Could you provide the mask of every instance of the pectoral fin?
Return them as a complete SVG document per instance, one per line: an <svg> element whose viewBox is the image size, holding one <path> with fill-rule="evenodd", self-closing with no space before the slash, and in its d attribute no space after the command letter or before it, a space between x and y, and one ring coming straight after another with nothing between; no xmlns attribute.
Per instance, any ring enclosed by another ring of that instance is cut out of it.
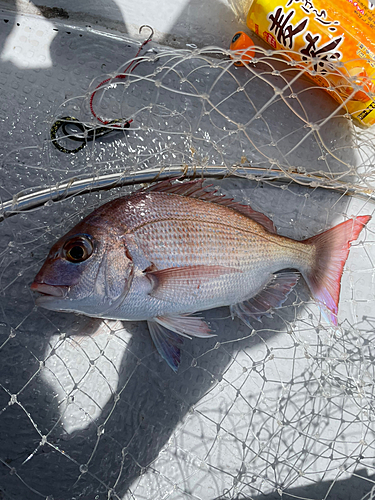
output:
<svg viewBox="0 0 375 500"><path fill-rule="evenodd" d="M158 317L148 321L149 330L153 341L160 355L176 373L180 362L180 347L183 343L181 336L189 338L193 336L197 337L206 338L214 336L210 331L208 324L200 317L185 315L172 316Z"/></svg>
<svg viewBox="0 0 375 500"><path fill-rule="evenodd" d="M176 297L176 291L186 294L193 294L197 292L202 284L208 281L219 277L225 274L237 273L242 271L235 268L217 265L210 266L201 265L189 266L170 268L162 270L147 272L146 275L154 285L150 294L154 297L163 300L169 300L174 301Z"/></svg>
<svg viewBox="0 0 375 500"><path fill-rule="evenodd" d="M243 302L231 306L230 309L232 315L237 315L249 328L253 328L251 321L255 320L260 321L262 315L271 315L271 310L281 307L286 300L289 294L296 284L299 278L299 274L295 272L284 272L272 275L270 280L264 288L255 296Z"/></svg>

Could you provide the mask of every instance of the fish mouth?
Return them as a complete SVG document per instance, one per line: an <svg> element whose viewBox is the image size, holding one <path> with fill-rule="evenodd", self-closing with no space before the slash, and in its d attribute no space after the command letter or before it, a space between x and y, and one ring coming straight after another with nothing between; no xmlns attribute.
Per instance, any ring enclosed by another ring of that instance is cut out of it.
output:
<svg viewBox="0 0 375 500"><path fill-rule="evenodd" d="M69 287L67 286L63 286L49 285L44 283L34 282L30 286L31 290L39 293L40 294L36 300L37 304L39 303L58 298L62 298L66 297Z"/></svg>

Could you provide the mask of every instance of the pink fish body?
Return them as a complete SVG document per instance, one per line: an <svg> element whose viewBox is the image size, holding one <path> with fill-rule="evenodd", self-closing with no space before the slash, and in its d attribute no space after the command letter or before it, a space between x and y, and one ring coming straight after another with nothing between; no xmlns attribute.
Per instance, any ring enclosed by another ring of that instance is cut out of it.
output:
<svg viewBox="0 0 375 500"><path fill-rule="evenodd" d="M174 184L167 181L107 203L93 212L73 228L54 245L30 288L40 293L36 304L52 310L73 311L94 317L125 320L147 320L152 338L159 352L176 372L180 359L181 335L204 337L212 335L206 322L192 313L226 305L249 326L264 314L282 305L302 274L313 296L327 313L333 324L337 324L337 311L342 271L349 252L350 242L356 239L371 216L358 216L308 240L298 241L277 235L273 223L265 215L202 188L202 180Z"/></svg>

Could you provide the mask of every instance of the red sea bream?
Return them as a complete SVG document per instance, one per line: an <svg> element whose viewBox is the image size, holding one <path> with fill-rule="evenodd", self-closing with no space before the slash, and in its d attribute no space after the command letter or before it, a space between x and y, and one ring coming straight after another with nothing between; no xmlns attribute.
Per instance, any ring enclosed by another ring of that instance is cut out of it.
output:
<svg viewBox="0 0 375 500"><path fill-rule="evenodd" d="M56 311L72 311L93 317L134 321L147 320L152 338L159 352L173 370L177 370L180 360L181 336L207 337L213 335L206 322L193 313L221 306L229 306L232 314L242 319L248 326L272 309L281 306L302 274L314 298L333 324L337 326L337 314L342 271L351 245L371 216L360 216L348 220L325 232L301 242L277 235L273 222L264 215L205 188L202 180L185 182L165 181L107 203L90 214L53 245L47 258L30 288L40 294L36 301L37 305Z"/></svg>

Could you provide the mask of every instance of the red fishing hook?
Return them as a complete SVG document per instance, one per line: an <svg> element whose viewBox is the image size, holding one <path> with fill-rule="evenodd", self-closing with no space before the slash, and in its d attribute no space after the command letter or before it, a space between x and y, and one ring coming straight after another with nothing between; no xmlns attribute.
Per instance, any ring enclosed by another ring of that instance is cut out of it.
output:
<svg viewBox="0 0 375 500"><path fill-rule="evenodd" d="M89 104L92 115L101 123L104 125L108 125L114 121L104 120L98 116L95 112L93 108L93 100L95 95L103 85L107 83L116 79L124 79L128 76L127 72L133 72L138 65L143 59L139 59L136 63L136 60L144 46L151 41L154 34L153 28L147 25L143 25L138 29L140 34L144 28L148 28L151 32L148 38L143 41L138 50L135 56L126 68L123 73L119 74L114 77L108 78L99 83L91 95ZM130 119L125 124L113 124L113 128L121 128L131 123L134 120Z"/></svg>

